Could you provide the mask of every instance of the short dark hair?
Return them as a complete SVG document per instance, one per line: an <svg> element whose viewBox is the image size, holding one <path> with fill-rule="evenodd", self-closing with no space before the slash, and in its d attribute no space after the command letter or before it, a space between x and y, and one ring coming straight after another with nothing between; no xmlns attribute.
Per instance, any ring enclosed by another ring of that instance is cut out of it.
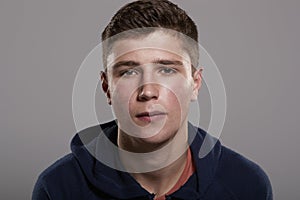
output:
<svg viewBox="0 0 300 200"><path fill-rule="evenodd" d="M148 31L142 31L142 35L146 35L158 29L155 29L156 28L169 29L181 33L186 36L194 40L194 44L198 42L198 33L196 24L193 21L186 13L185 11L180 8L175 4L167 0L139 0L127 4L117 11L117 13L113 16L111 20L102 33L102 42L110 38L123 32L145 28L154 28L154 29L145 29ZM103 47L103 62L106 68L106 61L108 52L110 48L106 46L107 47ZM196 50L197 54L192 56L198 60L199 55L198 50L198 44ZM199 64L197 60L195 64Z"/></svg>

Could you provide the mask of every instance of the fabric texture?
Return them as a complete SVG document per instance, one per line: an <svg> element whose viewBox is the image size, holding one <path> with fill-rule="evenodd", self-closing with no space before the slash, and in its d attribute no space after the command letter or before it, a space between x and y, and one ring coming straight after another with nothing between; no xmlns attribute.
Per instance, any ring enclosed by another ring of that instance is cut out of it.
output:
<svg viewBox="0 0 300 200"><path fill-rule="evenodd" d="M113 169L100 162L90 153L91 149L97 150L97 145L106 145L102 142L104 137L109 139L115 146L117 142L117 126L114 120L108 123L88 128L75 135L71 142L71 148L72 152L57 161L41 173L35 185L32 195L32 200L72 200L76 199L85 200L107 200L118 199L122 200L129 199L133 200L154 199L154 195L145 190L129 173ZM190 148L195 169L195 171L189 178L184 185L174 192L166 196L167 200L175 199L196 200L272 200L272 190L270 182L266 174L258 165L235 152L221 145L221 143L201 129L189 124L189 134ZM203 142L204 138L209 139L214 146L212 150L203 158L199 158L199 151ZM85 136L84 145L81 136ZM88 150L87 145L93 147Z"/></svg>

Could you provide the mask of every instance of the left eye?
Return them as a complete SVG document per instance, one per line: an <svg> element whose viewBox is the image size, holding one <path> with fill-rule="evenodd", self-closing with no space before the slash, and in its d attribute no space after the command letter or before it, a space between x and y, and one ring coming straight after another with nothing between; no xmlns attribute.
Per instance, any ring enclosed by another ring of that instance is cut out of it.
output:
<svg viewBox="0 0 300 200"><path fill-rule="evenodd" d="M167 74L173 74L177 72L175 69L167 67L163 68L159 71L162 73Z"/></svg>

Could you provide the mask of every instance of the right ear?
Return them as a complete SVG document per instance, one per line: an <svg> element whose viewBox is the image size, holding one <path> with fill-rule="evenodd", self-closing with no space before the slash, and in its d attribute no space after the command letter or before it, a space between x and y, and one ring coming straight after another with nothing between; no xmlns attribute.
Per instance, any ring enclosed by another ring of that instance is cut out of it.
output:
<svg viewBox="0 0 300 200"><path fill-rule="evenodd" d="M111 98L109 88L107 76L106 72L101 71L100 74L101 78L102 88L103 91L106 95L108 104L111 105Z"/></svg>

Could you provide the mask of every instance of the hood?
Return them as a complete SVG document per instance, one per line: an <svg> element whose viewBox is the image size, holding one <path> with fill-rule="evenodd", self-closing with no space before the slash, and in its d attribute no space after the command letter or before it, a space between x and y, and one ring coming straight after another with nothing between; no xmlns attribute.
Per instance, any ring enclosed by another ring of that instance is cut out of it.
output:
<svg viewBox="0 0 300 200"><path fill-rule="evenodd" d="M122 170L123 171L116 170L108 166L107 163L98 160L104 160L109 163L113 163L120 169L123 167L119 160L116 153L117 145L117 132L118 128L115 120L107 123L88 128L77 133L71 141L71 149L73 154L77 160L85 176L91 185L98 191L100 191L116 199L132 199L144 197L147 198L155 196L144 189L141 186L130 174ZM190 194L190 199L194 199L203 195L213 180L221 153L221 146L219 142L204 131L189 124L189 141L194 163L197 170L191 179L196 179L192 181L198 181L194 191L190 191L189 187L187 192L183 186L179 191L174 193L179 198L186 199L186 192ZM203 158L199 159L199 151L204 140L210 142L205 142L204 145L214 145L211 151ZM193 182L190 180L186 183Z"/></svg>

